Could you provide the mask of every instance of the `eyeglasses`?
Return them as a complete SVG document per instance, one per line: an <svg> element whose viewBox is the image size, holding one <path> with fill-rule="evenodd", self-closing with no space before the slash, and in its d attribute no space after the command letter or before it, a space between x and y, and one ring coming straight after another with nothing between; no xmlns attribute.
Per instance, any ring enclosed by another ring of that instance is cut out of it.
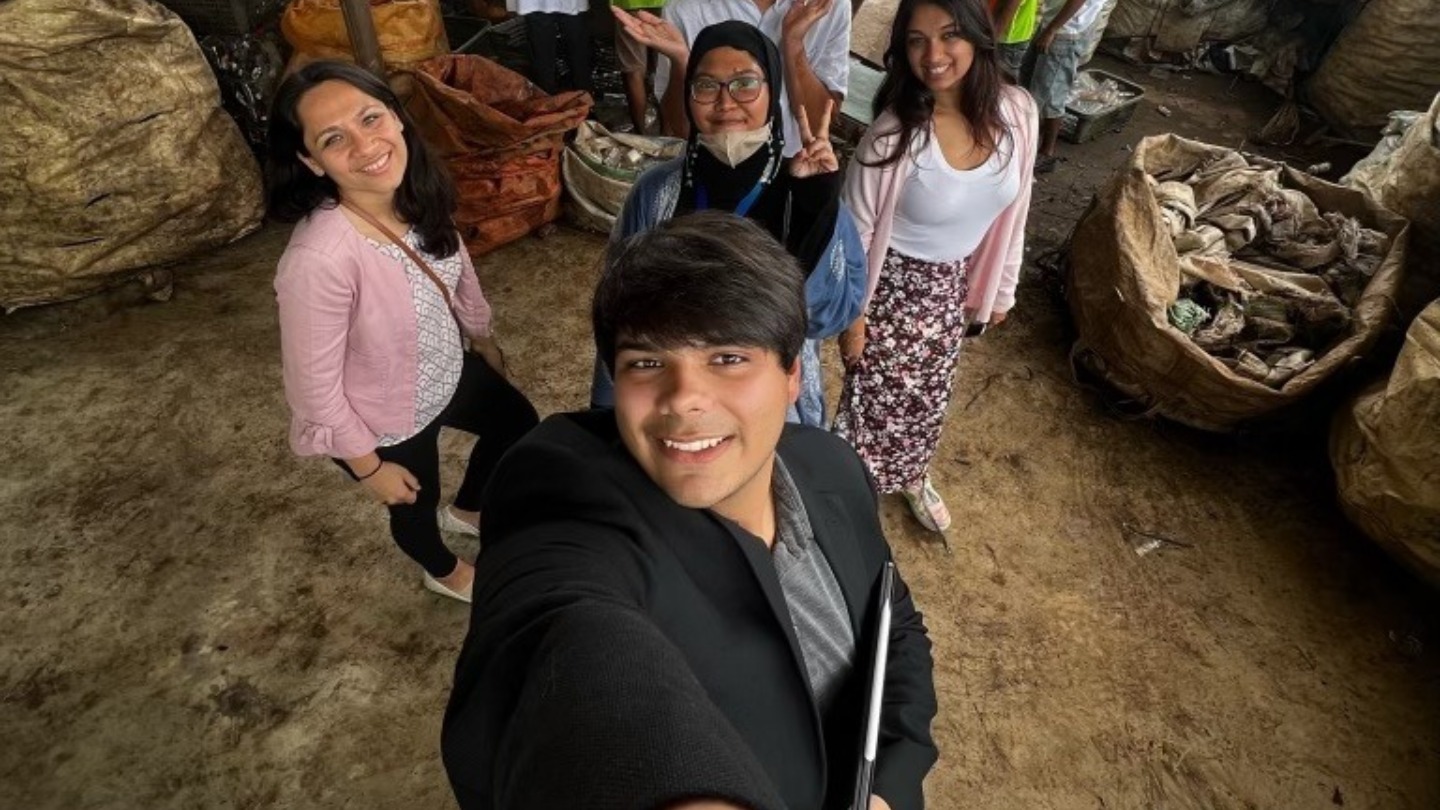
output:
<svg viewBox="0 0 1440 810"><path fill-rule="evenodd" d="M757 99L765 83L763 78L751 75L743 75L726 82L704 77L696 79L690 83L690 96L694 101L704 104L712 104L718 102L722 87L726 90L731 98L738 103L748 103Z"/></svg>

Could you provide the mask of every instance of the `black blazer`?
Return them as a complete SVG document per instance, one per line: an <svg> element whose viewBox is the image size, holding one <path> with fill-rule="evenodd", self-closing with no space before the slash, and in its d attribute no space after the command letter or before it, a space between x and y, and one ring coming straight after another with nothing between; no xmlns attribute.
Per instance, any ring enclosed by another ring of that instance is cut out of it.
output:
<svg viewBox="0 0 1440 810"><path fill-rule="evenodd" d="M864 683L877 610L879 574L890 554L879 524L874 495L860 461L847 444L825 431L788 425L777 449L802 496L818 541L843 592L857 638L857 665L825 718L817 709L770 551L759 539L711 512L680 507L655 485L619 442L611 411L552 416L505 455L486 494L471 625L462 650L442 735L443 760L463 808L659 808L686 797L722 797L747 807L813 810L849 807L865 704ZM896 578L876 791L897 810L923 807L921 782L938 756L929 731L936 708L928 634L903 582Z"/></svg>

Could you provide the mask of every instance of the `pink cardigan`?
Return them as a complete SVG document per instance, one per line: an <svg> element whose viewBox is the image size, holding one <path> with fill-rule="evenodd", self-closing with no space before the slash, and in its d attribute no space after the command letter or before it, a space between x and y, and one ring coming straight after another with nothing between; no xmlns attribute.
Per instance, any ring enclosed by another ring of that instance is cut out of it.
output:
<svg viewBox="0 0 1440 810"><path fill-rule="evenodd" d="M414 431L418 332L411 288L403 266L377 250L337 208L321 207L297 225L279 262L275 285L279 310L285 394L293 414L288 441L296 454L353 458L372 452L380 434L405 434ZM462 272L452 296L455 314L467 337L485 337L491 333L491 311L462 242Z"/></svg>
<svg viewBox="0 0 1440 810"><path fill-rule="evenodd" d="M966 306L978 321L988 322L992 313L1011 310L1023 255L1025 230L1031 195L1038 129L1037 109L1029 94L1019 87L1005 86L1001 101L1001 114L1010 127L1016 148L1010 159L1020 161L1021 185L1017 198L993 222L972 257ZM888 110L876 119L860 142L850 166L842 196L854 215L867 256L869 274L866 305L875 292L889 244L900 188L914 161L908 157L883 168L861 165L860 160L872 163L892 153L898 140L899 120Z"/></svg>

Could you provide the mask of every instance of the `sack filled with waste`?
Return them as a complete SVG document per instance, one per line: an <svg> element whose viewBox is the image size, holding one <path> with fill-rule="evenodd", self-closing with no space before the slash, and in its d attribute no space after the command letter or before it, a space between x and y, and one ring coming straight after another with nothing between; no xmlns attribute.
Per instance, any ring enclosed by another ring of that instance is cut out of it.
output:
<svg viewBox="0 0 1440 810"><path fill-rule="evenodd" d="M597 122L587 120L581 124L572 143L566 147L563 164L564 185L571 200L571 217L582 228L609 233L636 179L647 169L684 154L685 142L678 138L638 135L631 133L612 132Z"/></svg>
<svg viewBox="0 0 1440 810"><path fill-rule="evenodd" d="M1359 162L1341 182L1370 194L1380 205L1411 220L1411 233L1405 279L1398 295L1401 317L1410 318L1440 293L1440 94L1436 94L1427 112L1393 112L1384 137L1371 156Z"/></svg>
<svg viewBox="0 0 1440 810"><path fill-rule="evenodd" d="M1144 138L1124 167L1105 186L1072 234L1067 298L1078 329L1077 354L1110 383L1157 414L1204 430L1228 430L1294 404L1374 344L1391 313L1404 262L1408 222L1360 193L1331 184L1285 166L1172 135Z"/></svg>
<svg viewBox="0 0 1440 810"><path fill-rule="evenodd" d="M11 0L0 4L0 116L6 127L0 143L0 305L7 309L81 297L145 274L152 268L219 247L259 228L263 215L261 171L234 122L223 108L215 78L189 28L176 15L149 0Z"/></svg>
<svg viewBox="0 0 1440 810"><path fill-rule="evenodd" d="M559 217L562 182L560 162L565 133L576 128L586 117L593 103L587 93L572 91L549 96L519 74L482 57L471 55L440 56L393 74L391 83L427 142L439 152L455 181L459 198L455 221L471 254L479 256L522 236Z"/></svg>
<svg viewBox="0 0 1440 810"><path fill-rule="evenodd" d="M373 21L381 57L387 68L405 67L450 52L439 0L371 0L367 5ZM311 61L326 59L354 61L354 55L340 0L290 0L281 18L281 31L293 50L288 67L291 72Z"/></svg>
<svg viewBox="0 0 1440 810"><path fill-rule="evenodd" d="M1371 538L1440 587L1440 298L1423 310L1407 330L1404 346L1388 379L1364 391L1335 417L1330 438L1330 457L1335 472L1339 501L1347 516Z"/></svg>

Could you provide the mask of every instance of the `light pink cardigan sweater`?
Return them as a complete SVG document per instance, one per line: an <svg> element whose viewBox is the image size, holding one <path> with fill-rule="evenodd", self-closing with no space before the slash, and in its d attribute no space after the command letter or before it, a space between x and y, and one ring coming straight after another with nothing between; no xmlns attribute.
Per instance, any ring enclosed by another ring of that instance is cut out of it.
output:
<svg viewBox="0 0 1440 810"><path fill-rule="evenodd" d="M417 373L418 329L410 284L403 266L376 249L337 208L321 207L297 225L279 262L275 285L279 310L285 394L292 411L289 441L296 454L354 458L373 451L381 434L407 434L414 431ZM466 336L483 337L491 333L491 309L482 292L472 262L461 243L462 272L452 296L454 312Z"/></svg>
<svg viewBox="0 0 1440 810"><path fill-rule="evenodd" d="M994 221L972 255L966 309L974 313L975 321L988 322L993 312L1006 313L1012 307L1023 256L1025 229L1029 209L1038 132L1037 109L1029 94L1021 88L1006 85L1001 98L1001 112L1014 138L1015 150L1009 159L1020 161L1021 182L1018 196ZM900 187L915 163L910 156L883 168L861 165L860 160L873 163L892 153L899 138L899 120L888 110L876 119L860 142L849 169L842 197L853 213L866 252L869 273L866 307L876 288L889 245Z"/></svg>

